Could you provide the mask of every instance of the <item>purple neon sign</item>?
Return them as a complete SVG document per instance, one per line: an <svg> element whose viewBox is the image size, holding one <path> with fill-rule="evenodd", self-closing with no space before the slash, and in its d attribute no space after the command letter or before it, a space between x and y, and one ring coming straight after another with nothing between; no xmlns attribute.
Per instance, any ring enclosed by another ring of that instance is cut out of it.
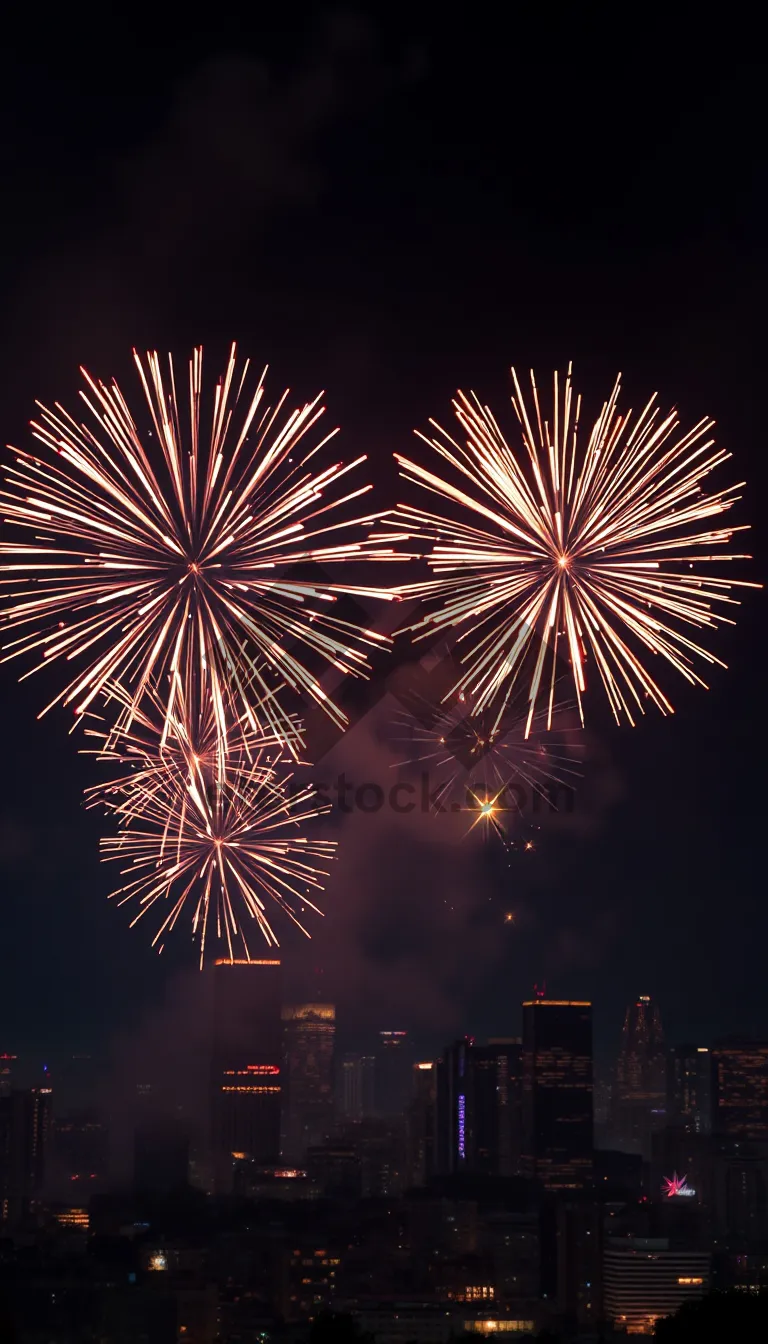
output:
<svg viewBox="0 0 768 1344"><path fill-rule="evenodd" d="M465 1099L464 1095L460 1095L458 1099L458 1156L462 1161L465 1157Z"/></svg>

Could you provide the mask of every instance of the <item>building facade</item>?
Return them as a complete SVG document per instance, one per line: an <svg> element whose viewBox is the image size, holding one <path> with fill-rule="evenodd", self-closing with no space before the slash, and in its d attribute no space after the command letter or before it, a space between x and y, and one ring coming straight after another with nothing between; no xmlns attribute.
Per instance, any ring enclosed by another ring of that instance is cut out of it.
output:
<svg viewBox="0 0 768 1344"><path fill-rule="evenodd" d="M281 991L281 964L276 959L249 962L217 961L213 967L214 985L213 1034L210 1080L211 1142L216 1188L226 1192L233 1170L233 1161L246 1157L264 1165L278 1163L280 1152L282 1053Z"/></svg>
<svg viewBox="0 0 768 1344"><path fill-rule="evenodd" d="M768 1042L745 1039L719 1041L712 1049L714 1097L714 1128L718 1134L736 1138L768 1141Z"/></svg>
<svg viewBox="0 0 768 1344"><path fill-rule="evenodd" d="M344 1056L339 1077L340 1091L337 1112L342 1119L351 1120L360 1120L373 1116L376 1112L376 1092L375 1088L376 1070L376 1058L372 1055L349 1053Z"/></svg>
<svg viewBox="0 0 768 1344"><path fill-rule="evenodd" d="M334 1117L334 1070L335 1008L333 1004L312 1002L285 1006L282 1011L283 1029L283 1156L292 1161L301 1161L309 1148L323 1143L332 1125Z"/></svg>
<svg viewBox="0 0 768 1344"><path fill-rule="evenodd" d="M406 1174L408 1186L424 1187L435 1169L436 1078L438 1073L434 1061L421 1061L413 1064L412 1093L406 1119Z"/></svg>
<svg viewBox="0 0 768 1344"><path fill-rule="evenodd" d="M688 1133L709 1134L712 1129L712 1060L709 1048L687 1044L669 1048L667 1059L667 1124L685 1129Z"/></svg>
<svg viewBox="0 0 768 1344"><path fill-rule="evenodd" d="M47 1087L11 1091L0 1097L0 1223L14 1223L24 1218L42 1194L45 1179L50 1137L52 1132L52 1088Z"/></svg>
<svg viewBox="0 0 768 1344"><path fill-rule="evenodd" d="M651 1135L666 1124L667 1086L667 1063L660 1011L648 995L640 995L626 1010L616 1074L614 1101L614 1143L623 1151L641 1154L646 1161L651 1158Z"/></svg>
<svg viewBox="0 0 768 1344"><path fill-rule="evenodd" d="M593 1079L592 1006L588 1001L562 1001L537 998L523 1004L522 1091L522 1139L521 1172L552 1190L578 1190L591 1185L593 1161Z"/></svg>
<svg viewBox="0 0 768 1344"><path fill-rule="evenodd" d="M709 1292L710 1274L710 1252L671 1249L667 1239L612 1239L604 1250L603 1267L605 1315L616 1329L637 1334L653 1334L656 1320L663 1316L672 1315L687 1301L700 1299Z"/></svg>

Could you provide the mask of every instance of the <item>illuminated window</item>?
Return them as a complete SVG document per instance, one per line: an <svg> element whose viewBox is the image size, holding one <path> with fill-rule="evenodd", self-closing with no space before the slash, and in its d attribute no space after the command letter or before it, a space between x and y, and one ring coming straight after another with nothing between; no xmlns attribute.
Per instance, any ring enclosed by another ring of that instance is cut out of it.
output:
<svg viewBox="0 0 768 1344"><path fill-rule="evenodd" d="M678 1277L678 1284L683 1285L703 1285L703 1277Z"/></svg>

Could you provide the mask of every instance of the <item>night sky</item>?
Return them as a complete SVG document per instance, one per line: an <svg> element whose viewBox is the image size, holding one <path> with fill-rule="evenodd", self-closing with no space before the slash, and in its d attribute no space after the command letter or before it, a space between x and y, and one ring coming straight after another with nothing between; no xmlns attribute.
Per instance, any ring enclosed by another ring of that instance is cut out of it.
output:
<svg viewBox="0 0 768 1344"><path fill-rule="evenodd" d="M765 577L766 150L763 132L766 68L756 34L705 29L699 12L696 37L606 9L555 8L499 28L496 5L461 9L394 6L303 19L294 7L245 26L214 6L211 28L187 19L166 37L134 16L114 40L85 25L10 36L0 80L3 185L0 399L2 441L25 446L35 398L75 406L79 363L137 396L130 347L170 349L181 359L203 342L210 377L232 341L303 399L325 387L329 418L341 425L347 457L367 451L378 490L393 502L403 495L390 459L432 415L448 423L455 387L475 388L511 430L508 366L535 367L543 379L573 358L578 387L596 411L620 369L625 403L637 407L654 391L689 424L709 413L733 458L717 481L748 480L734 522L752 522L750 579ZM652 711L636 730L612 728L596 693L591 696L590 779L576 823L543 837L535 867L511 866L490 849L439 844L415 825L394 844L387 819L365 834L347 820L324 923L310 953L290 963L297 993L316 962L353 1029L406 1025L434 1044L458 1029L502 1035L518 1028L518 1003L542 978L557 995L591 995L601 1049L614 1048L625 1001L638 991L657 995L670 1038L705 1040L729 1030L768 1031L765 967L765 596L753 592L716 646L729 671L714 670L709 694L661 673L678 713L667 721ZM96 778L61 712L35 719L61 675L16 683L17 666L0 668L5 762L0 783L0 1047L23 1051L104 1046L116 1032L137 1031L192 973L194 955L183 940L158 960L146 934L106 901L111 875L98 862L99 821L81 808L82 788ZM348 749L371 770L382 752L380 727L370 723ZM448 916L440 890L448 871L462 911ZM501 926L504 908L520 912L513 931Z"/></svg>

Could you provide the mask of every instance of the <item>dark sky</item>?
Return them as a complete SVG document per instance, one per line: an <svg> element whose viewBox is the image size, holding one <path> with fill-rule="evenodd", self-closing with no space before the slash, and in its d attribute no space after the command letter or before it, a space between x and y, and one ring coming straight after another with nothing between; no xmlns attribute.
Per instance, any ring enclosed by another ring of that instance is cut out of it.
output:
<svg viewBox="0 0 768 1344"><path fill-rule="evenodd" d="M234 21L217 5L205 27L188 16L165 37L150 16L109 33L64 13L60 28L9 33L0 80L3 202L0 394L3 440L23 444L35 397L75 404L79 363L134 392L130 347L172 349L182 358L201 341L216 366L230 339L303 397L322 387L349 454L368 451L378 488L399 493L390 458L431 415L447 421L453 389L472 386L505 414L510 363L547 373L573 359L580 389L595 407L620 369L632 406L655 390L689 422L709 413L735 460L725 470L749 483L738 521L753 522L754 579L764 576L766 468L762 411L766 296L766 164L762 43L742 26L677 30L598 7L546 7L499 27L498 7L394 6L303 18L297 7L255 7L256 19ZM329 895L329 916L313 949L350 1022L413 1027L431 1041L459 1028L501 1033L517 1028L519 1001L542 976L558 994L591 994L602 1045L614 1044L624 1001L638 991L657 995L671 1037L705 1039L732 1029L768 1030L764 859L764 596L753 593L717 647L730 670L714 673L709 694L666 680L678 712L671 721L649 716L635 731L609 727L595 698L592 786L580 826L552 840L536 876L510 872L488 851L437 856L433 835L372 847L345 825L348 852ZM5 758L0 788L0 1046L25 1050L98 1044L148 1018L190 958L183 946L156 960L145 935L105 901L110 877L97 861L98 824L81 810L81 789L94 778L61 714L35 719L49 685L0 667ZM446 923L437 894L447 863L466 903L461 927ZM522 917L506 942L473 908L511 903Z"/></svg>

